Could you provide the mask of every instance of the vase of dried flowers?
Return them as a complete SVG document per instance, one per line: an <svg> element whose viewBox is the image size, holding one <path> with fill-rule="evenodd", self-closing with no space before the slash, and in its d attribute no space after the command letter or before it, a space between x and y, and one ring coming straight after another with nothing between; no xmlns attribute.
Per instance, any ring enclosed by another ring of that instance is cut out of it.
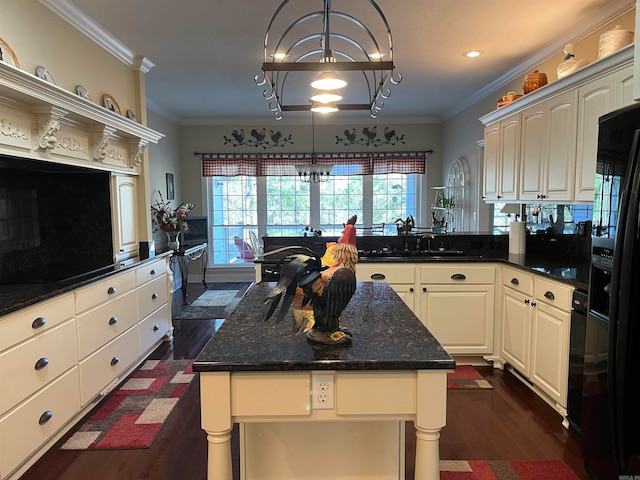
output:
<svg viewBox="0 0 640 480"><path fill-rule="evenodd" d="M182 203L175 208L170 207L170 202L165 202L160 192L158 192L159 199L151 207L154 231L160 230L166 233L168 242L168 248L174 251L178 251L180 247L180 234L189 230L187 219L187 213L195 207L190 203Z"/></svg>

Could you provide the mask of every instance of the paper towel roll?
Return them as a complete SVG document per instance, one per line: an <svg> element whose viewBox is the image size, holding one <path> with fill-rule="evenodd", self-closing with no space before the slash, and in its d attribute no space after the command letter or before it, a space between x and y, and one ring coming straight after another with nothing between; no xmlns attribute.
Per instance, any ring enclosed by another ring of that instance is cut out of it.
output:
<svg viewBox="0 0 640 480"><path fill-rule="evenodd" d="M525 254L526 248L526 226L525 222L515 221L510 223L509 232L509 254Z"/></svg>

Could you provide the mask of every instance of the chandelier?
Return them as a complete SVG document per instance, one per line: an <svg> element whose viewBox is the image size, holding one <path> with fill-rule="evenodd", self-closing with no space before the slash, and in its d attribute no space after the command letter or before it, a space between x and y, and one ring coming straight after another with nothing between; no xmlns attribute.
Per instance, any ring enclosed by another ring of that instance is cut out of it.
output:
<svg viewBox="0 0 640 480"><path fill-rule="evenodd" d="M318 164L315 149L315 120L313 109L311 114L312 118L312 145L311 164L296 165L295 168L300 180L306 183L315 183L326 182L329 178L333 165L325 164Z"/></svg>
<svg viewBox="0 0 640 480"><path fill-rule="evenodd" d="M281 120L283 112L306 111L329 113L341 110L368 110L372 118L377 118L391 92L390 85L397 85L403 79L400 74L394 75L392 37L389 25L383 13L374 0L368 0L371 11L366 13L366 20L360 20L346 11L332 10L331 0L322 0L323 10L306 10L311 0L285 0L277 8L268 25L264 39L264 60L261 74L254 75L254 80L258 86L264 87L263 95L277 120ZM376 39L376 34L384 36L384 43ZM344 7L354 3L344 0ZM310 85L312 92L300 85ZM285 99L285 83L289 90ZM346 97L345 103L338 103ZM306 79L306 83L299 80Z"/></svg>

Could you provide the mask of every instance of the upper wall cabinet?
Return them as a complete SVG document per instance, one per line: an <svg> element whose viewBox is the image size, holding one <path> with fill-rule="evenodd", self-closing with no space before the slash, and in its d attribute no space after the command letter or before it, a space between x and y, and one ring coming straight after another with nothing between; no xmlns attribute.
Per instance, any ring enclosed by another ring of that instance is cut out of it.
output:
<svg viewBox="0 0 640 480"><path fill-rule="evenodd" d="M6 63L0 61L0 154L51 161L119 172L138 174L145 149L149 142L157 143L163 135L95 103Z"/></svg>
<svg viewBox="0 0 640 480"><path fill-rule="evenodd" d="M518 201L559 203L592 202L595 175L598 123L599 116L633 102L633 46L631 45L562 79L539 89L504 107L480 118L485 127L484 199L488 202ZM518 131L508 129L514 126Z"/></svg>

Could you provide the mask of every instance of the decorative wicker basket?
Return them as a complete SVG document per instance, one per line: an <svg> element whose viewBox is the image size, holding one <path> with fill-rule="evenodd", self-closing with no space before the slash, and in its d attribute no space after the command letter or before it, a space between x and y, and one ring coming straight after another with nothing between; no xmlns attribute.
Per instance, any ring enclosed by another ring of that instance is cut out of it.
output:
<svg viewBox="0 0 640 480"><path fill-rule="evenodd" d="M534 71L526 76L523 86L523 91L525 95L547 84L548 82L546 74L538 72L538 70L534 70Z"/></svg>

